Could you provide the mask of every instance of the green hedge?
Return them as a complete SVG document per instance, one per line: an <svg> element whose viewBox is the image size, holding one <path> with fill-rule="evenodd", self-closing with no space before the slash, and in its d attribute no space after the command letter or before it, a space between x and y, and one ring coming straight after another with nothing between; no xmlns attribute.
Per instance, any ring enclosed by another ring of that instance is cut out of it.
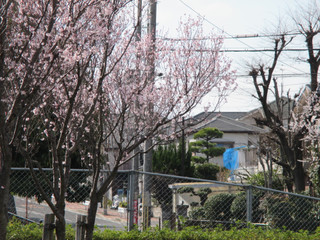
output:
<svg viewBox="0 0 320 240"><path fill-rule="evenodd" d="M149 239L166 240L225 240L229 239L264 240L268 239L295 240L316 240L320 239L320 227L313 234L309 234L308 231L303 231L295 232L282 229L283 230L278 229L268 230L252 226L248 226L247 228L241 228L241 229L234 227L226 231L219 227L212 230L205 230L195 227L187 227L182 230L177 232L167 229L160 230L155 227L143 232L136 230L130 232L122 231L117 231L108 229L102 230L96 229L94 233L93 240L145 240ZM23 225L17 221L13 221L9 223L8 228L7 239L24 240L40 240L42 235L42 225L33 224ZM66 239L74 239L75 233L73 229L68 224L66 235Z"/></svg>
<svg viewBox="0 0 320 240"><path fill-rule="evenodd" d="M8 223L7 230L7 240L41 240L42 238L43 228L43 224L40 224L32 223L24 225L18 220L14 218ZM74 240L75 238L75 230L70 226L72 225L67 225L66 228L66 240Z"/></svg>
<svg viewBox="0 0 320 240"><path fill-rule="evenodd" d="M215 195L208 199L204 205L204 206L206 213L206 219L211 220L225 221L229 221L232 217L231 208L232 203L236 196L235 194L225 193L220 193L222 194Z"/></svg>
<svg viewBox="0 0 320 240"><path fill-rule="evenodd" d="M7 227L7 240L33 240L41 239L42 237L42 230L41 226L36 225L38 224L33 223L25 225L24 225L17 221L10 221Z"/></svg>
<svg viewBox="0 0 320 240"><path fill-rule="evenodd" d="M260 191L253 191L252 202L252 222L257 223L263 223L267 222L270 227L290 230L294 231L305 230L312 232L320 225L319 211L320 213L320 203L317 203L311 199L299 197L294 195L266 194ZM222 193L212 196L205 202L204 206L198 207L194 207L189 213L189 218L186 225L189 226L201 226L204 228L215 227L219 224L224 224L225 229L227 229L234 225L235 222L240 221L246 222L247 212L247 201L246 192L241 192L236 194Z"/></svg>
<svg viewBox="0 0 320 240"><path fill-rule="evenodd" d="M320 226L320 221L318 215L319 210L319 206L313 203L312 200L304 198L300 198L293 196L288 198L272 197L267 198L264 203L267 207L269 211L267 217L272 227L276 228L280 228L285 227L290 230L297 231L302 229L307 230L311 232L316 230L317 226Z"/></svg>
<svg viewBox="0 0 320 240"><path fill-rule="evenodd" d="M231 205L230 209L232 214L233 220L238 221L236 220L241 220L245 221L246 220L247 212L246 214L247 208L247 203L246 194L245 192L241 192L237 194ZM262 197L258 194L254 193L252 199L252 222L253 222L257 223L262 217L264 213L259 207L260 203L260 198Z"/></svg>

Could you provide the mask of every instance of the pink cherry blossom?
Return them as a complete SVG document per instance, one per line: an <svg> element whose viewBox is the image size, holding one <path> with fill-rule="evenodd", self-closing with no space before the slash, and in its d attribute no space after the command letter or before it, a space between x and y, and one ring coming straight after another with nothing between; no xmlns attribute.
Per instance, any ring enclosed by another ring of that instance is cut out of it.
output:
<svg viewBox="0 0 320 240"><path fill-rule="evenodd" d="M6 35L8 42L4 62L6 71L1 79L6 95L1 97L6 106L3 110L7 123L15 123L17 114L26 126L18 126L22 136L30 145L25 146L19 143L19 136L12 137L13 141L29 160L38 149L39 139L48 143L53 169L52 188L57 202L65 200L66 185L68 185L72 153L78 152L89 167L100 169L103 156L102 145L118 149L113 153L115 169L132 157L133 150L148 138L171 139L175 136L174 127L183 117L187 117L206 95L213 91L218 93L218 100L209 104L214 108L230 92L236 87L235 78L229 61L220 51L224 40L215 34L205 35L202 29L202 20L187 18L181 21L177 33L180 41L157 39L154 44L152 37L143 32L140 41L134 41L135 31L134 25L136 21L132 17L133 1L128 0L118 1L84 0L73 1L65 0L37 0L31 1L15 0L8 9L8 23ZM60 205L51 202L51 196L42 196L57 217L57 238L64 239L65 221ZM150 51L155 43L156 51ZM98 169L92 179L98 176Z"/></svg>

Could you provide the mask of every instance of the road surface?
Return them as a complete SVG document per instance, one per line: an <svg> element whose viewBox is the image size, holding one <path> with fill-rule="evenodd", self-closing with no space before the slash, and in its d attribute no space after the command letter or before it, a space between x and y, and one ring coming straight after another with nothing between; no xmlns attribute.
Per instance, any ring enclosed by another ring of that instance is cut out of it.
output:
<svg viewBox="0 0 320 240"><path fill-rule="evenodd" d="M52 213L51 209L49 208L47 204L43 202L42 204L37 203L34 199L30 199L26 200L26 198L22 197L14 196L17 213L17 215L26 218L28 218L34 221L38 222L43 220L45 215ZM98 211L95 223L99 228L106 228L118 230L124 230L126 226L127 222L126 220L126 216L121 216L117 214L113 214L110 210L110 214L104 215L99 211ZM65 215L66 222L69 224L75 225L76 221L76 216L80 214L86 215L86 210L87 206L86 206L81 203L72 203L67 205Z"/></svg>

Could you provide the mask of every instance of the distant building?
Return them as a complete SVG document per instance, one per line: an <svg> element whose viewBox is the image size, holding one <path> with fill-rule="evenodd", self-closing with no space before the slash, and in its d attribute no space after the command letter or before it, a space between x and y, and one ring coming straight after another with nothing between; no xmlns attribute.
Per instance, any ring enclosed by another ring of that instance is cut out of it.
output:
<svg viewBox="0 0 320 240"><path fill-rule="evenodd" d="M254 125L248 124L239 119L244 118L249 114L245 112L210 112L208 113L201 113L194 117L195 121L200 121L195 126L191 127L192 129L187 138L189 142L193 141L193 134L202 128L211 127L217 128L224 133L222 138L211 139L210 142L215 143L219 146L227 149L232 148L236 148L243 147L236 150L238 153L238 167L235 174L248 173L255 173L260 170L257 152L259 148L259 142L261 134L265 133L267 131ZM210 162L220 166L224 166L223 156L213 158ZM206 119L201 121L201 119Z"/></svg>

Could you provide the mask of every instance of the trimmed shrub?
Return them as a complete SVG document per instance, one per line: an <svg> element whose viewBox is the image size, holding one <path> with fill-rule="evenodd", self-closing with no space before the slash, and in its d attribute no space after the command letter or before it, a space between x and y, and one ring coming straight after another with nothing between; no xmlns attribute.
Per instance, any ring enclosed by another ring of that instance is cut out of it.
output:
<svg viewBox="0 0 320 240"><path fill-rule="evenodd" d="M231 206L231 212L234 219L235 220L246 220L247 214L247 204L246 193L242 192L237 194ZM256 223L259 222L263 215L263 211L259 208L260 202L260 198L261 196L257 194L253 194L252 203L252 221Z"/></svg>
<svg viewBox="0 0 320 240"><path fill-rule="evenodd" d="M272 225L272 227L279 228L285 228L290 230L297 231L302 229L307 230L311 232L315 231L320 222L317 216L319 210L318 206L315 206L310 199L292 196L286 198L272 197L265 199L267 211L267 217Z"/></svg>
<svg viewBox="0 0 320 240"><path fill-rule="evenodd" d="M205 215L206 217L206 211L204 207L196 207L196 208L190 211L189 214L190 219L199 220L200 220L204 218Z"/></svg>
<svg viewBox="0 0 320 240"><path fill-rule="evenodd" d="M234 194L224 193L220 193L222 194L215 195L208 199L204 206L206 213L206 218L209 220L225 221L229 221L232 219L231 208L232 203L236 196Z"/></svg>
<svg viewBox="0 0 320 240"><path fill-rule="evenodd" d="M196 164L195 167L194 177L204 179L213 180L217 180L217 175L219 172L220 168L218 165L210 163L205 163L201 164Z"/></svg>

